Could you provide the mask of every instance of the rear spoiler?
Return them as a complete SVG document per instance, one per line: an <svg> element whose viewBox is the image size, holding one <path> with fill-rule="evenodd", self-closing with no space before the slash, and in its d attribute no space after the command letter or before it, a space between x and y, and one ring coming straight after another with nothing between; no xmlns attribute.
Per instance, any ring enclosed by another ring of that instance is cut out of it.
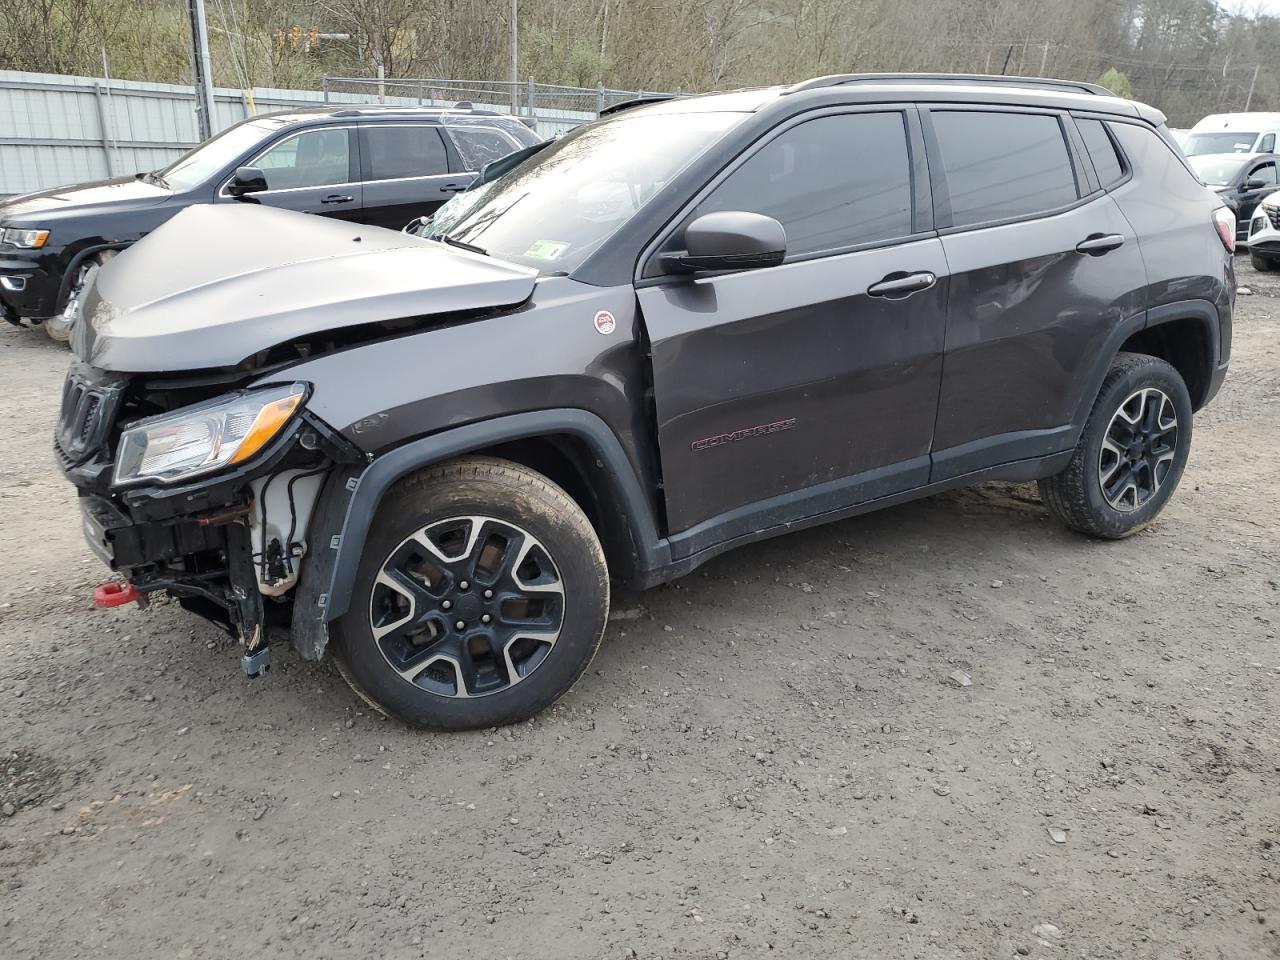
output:
<svg viewBox="0 0 1280 960"><path fill-rule="evenodd" d="M599 111L598 116L600 118L613 115L627 110L646 105L677 99L677 94L650 94L619 102L606 107Z"/></svg>

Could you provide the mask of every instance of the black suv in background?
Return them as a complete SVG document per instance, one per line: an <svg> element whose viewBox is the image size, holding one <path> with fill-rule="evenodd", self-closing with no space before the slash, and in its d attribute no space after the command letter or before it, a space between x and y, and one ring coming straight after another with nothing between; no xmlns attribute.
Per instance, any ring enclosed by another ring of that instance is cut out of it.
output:
<svg viewBox="0 0 1280 960"><path fill-rule="evenodd" d="M429 213L468 185L484 164L540 140L521 119L464 108L333 107L263 115L234 125L161 170L124 178L48 190L0 202L0 313L12 322L42 322L55 339L66 339L85 292L101 263L155 229L184 207L200 203L229 203L241 200L397 229L415 217Z"/></svg>
<svg viewBox="0 0 1280 960"><path fill-rule="evenodd" d="M1038 481L1047 510L1070 528L1100 538L1123 538L1154 518L1174 493L1190 451L1193 413L1213 398L1226 375L1232 332L1234 217L1191 171L1156 111L1089 85L1012 78L854 75L637 107L581 127L448 202L418 236L256 208L191 207L104 268L78 328L54 448L78 494L90 546L125 579L99 587L99 602L113 606L160 590L239 635L250 675L263 669L270 626L286 629L303 658L320 658L331 642L344 675L373 704L411 723L456 728L515 722L551 704L585 671L606 628L611 579L645 587L673 579L737 545L988 479Z"/></svg>

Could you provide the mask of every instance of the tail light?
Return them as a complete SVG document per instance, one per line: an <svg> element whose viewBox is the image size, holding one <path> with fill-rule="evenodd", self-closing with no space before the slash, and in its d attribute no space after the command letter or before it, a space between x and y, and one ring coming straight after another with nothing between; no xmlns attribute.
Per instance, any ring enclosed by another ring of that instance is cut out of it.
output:
<svg viewBox="0 0 1280 960"><path fill-rule="evenodd" d="M1215 228L1224 247L1230 253L1234 253L1236 244L1236 218L1234 213L1225 205L1214 210L1212 217Z"/></svg>

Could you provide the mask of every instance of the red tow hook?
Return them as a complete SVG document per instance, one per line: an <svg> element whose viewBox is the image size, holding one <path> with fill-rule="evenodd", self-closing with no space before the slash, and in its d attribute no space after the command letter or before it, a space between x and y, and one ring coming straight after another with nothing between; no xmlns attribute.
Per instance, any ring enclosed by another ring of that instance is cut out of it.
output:
<svg viewBox="0 0 1280 960"><path fill-rule="evenodd" d="M101 608L113 608L142 600L144 596L129 582L110 581L97 586L94 590L94 605Z"/></svg>

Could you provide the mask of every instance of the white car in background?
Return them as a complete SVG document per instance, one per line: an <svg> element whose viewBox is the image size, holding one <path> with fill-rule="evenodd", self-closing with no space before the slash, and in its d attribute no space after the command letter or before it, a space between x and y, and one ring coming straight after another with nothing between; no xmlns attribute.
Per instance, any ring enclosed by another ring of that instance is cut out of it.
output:
<svg viewBox="0 0 1280 960"><path fill-rule="evenodd" d="M1188 157L1205 154L1237 153L1241 154L1270 153L1276 152L1276 145L1280 130L1280 114L1272 113L1251 112L1243 113L1209 115L1197 122L1179 144Z"/></svg>
<svg viewBox="0 0 1280 960"><path fill-rule="evenodd" d="M1264 197L1255 210L1249 224L1247 239L1251 262L1254 268L1264 272L1280 269L1280 190Z"/></svg>

